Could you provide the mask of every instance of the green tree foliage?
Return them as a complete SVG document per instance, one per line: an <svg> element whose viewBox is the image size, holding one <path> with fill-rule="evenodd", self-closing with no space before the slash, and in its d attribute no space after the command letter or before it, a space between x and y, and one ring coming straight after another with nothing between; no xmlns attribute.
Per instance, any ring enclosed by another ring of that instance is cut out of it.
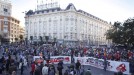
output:
<svg viewBox="0 0 134 75"><path fill-rule="evenodd" d="M16 43L18 40L18 38L15 38Z"/></svg>
<svg viewBox="0 0 134 75"><path fill-rule="evenodd" d="M54 42L56 42L56 40L58 39L54 38Z"/></svg>
<svg viewBox="0 0 134 75"><path fill-rule="evenodd" d="M49 36L45 36L46 42L48 45Z"/></svg>
<svg viewBox="0 0 134 75"><path fill-rule="evenodd" d="M21 35L19 36L20 40L23 40L23 35Z"/></svg>
<svg viewBox="0 0 134 75"><path fill-rule="evenodd" d="M114 24L111 28L112 29L109 29L106 33L106 35L107 39L111 39L113 43L118 44L125 45L131 47L129 46L133 47L132 46L134 47L134 19L127 19L124 23L116 22Z"/></svg>
<svg viewBox="0 0 134 75"><path fill-rule="evenodd" d="M42 40L43 42L42 36L39 36L41 42Z"/></svg>
<svg viewBox="0 0 134 75"><path fill-rule="evenodd" d="M30 40L32 41L33 40L33 36L30 36Z"/></svg>

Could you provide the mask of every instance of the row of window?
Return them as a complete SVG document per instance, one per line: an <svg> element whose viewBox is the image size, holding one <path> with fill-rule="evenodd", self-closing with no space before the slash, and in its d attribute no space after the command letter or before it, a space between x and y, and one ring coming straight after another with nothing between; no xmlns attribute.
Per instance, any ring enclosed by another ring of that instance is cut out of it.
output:
<svg viewBox="0 0 134 75"><path fill-rule="evenodd" d="M8 31L8 27L5 27L4 26L3 31L7 33Z"/></svg>
<svg viewBox="0 0 134 75"><path fill-rule="evenodd" d="M99 28L100 29L104 28L104 27L98 26L97 24L97 26L92 24L88 24L92 27L98 29ZM52 24L57 26L58 24L58 22L52 22L54 23ZM46 25L47 25L47 21L44 21L43 24ZM75 26L77 25L73 23L75 22L71 22L71 25L75 25ZM87 23L84 27L85 29L87 27ZM38 22L34 22L35 26L37 23ZM68 21L66 24L67 25L69 25ZM28 22L26 22L26 25L28 25ZM29 23L32 24L32 22ZM48 25L51 26L51 24ZM60 27L62 25L61 23ZM40 21L40 23L41 23L41 22ZM105 28L105 29L106 29L107 28Z"/></svg>
<svg viewBox="0 0 134 75"><path fill-rule="evenodd" d="M18 37L18 35L14 35L12 34L9 36L14 37Z"/></svg>

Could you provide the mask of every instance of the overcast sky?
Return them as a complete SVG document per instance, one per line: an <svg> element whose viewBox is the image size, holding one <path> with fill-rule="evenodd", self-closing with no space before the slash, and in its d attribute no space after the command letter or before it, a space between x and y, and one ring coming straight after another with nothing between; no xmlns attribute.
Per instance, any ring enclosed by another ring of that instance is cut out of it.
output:
<svg viewBox="0 0 134 75"><path fill-rule="evenodd" d="M73 3L77 10L80 9L85 11L91 14L104 20L108 22L110 22L115 23L113 22L118 21L122 22L128 18L133 17L134 17L134 0L56 0L59 1L61 9L65 9L69 3ZM35 10L37 3L36 5L37 0L11 0L12 4L12 16L20 20L22 25L24 26L24 13L22 13L22 12L30 10L30 9Z"/></svg>

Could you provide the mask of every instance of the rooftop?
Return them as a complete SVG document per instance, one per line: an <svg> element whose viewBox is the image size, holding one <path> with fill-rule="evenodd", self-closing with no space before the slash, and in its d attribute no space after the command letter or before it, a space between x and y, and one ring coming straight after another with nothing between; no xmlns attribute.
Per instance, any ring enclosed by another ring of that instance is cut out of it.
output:
<svg viewBox="0 0 134 75"><path fill-rule="evenodd" d="M60 7L52 8L41 10L35 10L37 11L29 10L26 14L26 16L34 15L35 14L46 13L58 11L67 11L71 9L72 9L77 12L81 13L85 15L93 18L101 21L105 23L107 23L107 21L105 21L91 14L84 11L80 9L81 10L77 10L73 4L71 3L65 8L67 9L61 9Z"/></svg>

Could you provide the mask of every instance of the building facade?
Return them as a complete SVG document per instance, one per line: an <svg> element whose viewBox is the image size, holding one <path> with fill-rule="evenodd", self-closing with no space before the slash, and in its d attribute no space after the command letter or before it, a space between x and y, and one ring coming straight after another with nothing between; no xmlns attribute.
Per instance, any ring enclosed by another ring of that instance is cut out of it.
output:
<svg viewBox="0 0 134 75"><path fill-rule="evenodd" d="M20 31L20 21L12 17L10 17L10 30L9 34L10 38L10 42L15 42L16 41L15 38L18 38L19 41Z"/></svg>
<svg viewBox="0 0 134 75"><path fill-rule="evenodd" d="M22 35L23 36L23 40L24 40L26 36L24 35L26 34L25 31L25 27L19 26L20 30L19 31L19 36Z"/></svg>
<svg viewBox="0 0 134 75"><path fill-rule="evenodd" d="M0 15L9 16L11 16L12 8L11 2L8 0L0 0Z"/></svg>
<svg viewBox="0 0 134 75"><path fill-rule="evenodd" d="M109 24L105 21L84 11L82 10L77 10L73 4L71 3L65 8L67 9L61 9L61 8L57 6L58 7L51 7L47 8L45 7L41 9L41 7L37 9L40 9L35 11L30 10L26 13L25 20L26 29L27 37L30 41L30 37L33 36L33 40L36 41L38 41L40 38L41 35L44 39L44 36L49 36L50 39L56 38L58 42L58 43L73 44L93 45L104 45L108 44L108 40L106 40L105 32L109 29L111 25ZM52 6L54 5L49 5Z"/></svg>
<svg viewBox="0 0 134 75"><path fill-rule="evenodd" d="M0 0L0 28L1 36L2 34L4 38L7 39L9 38L8 34L9 36L9 27L10 29L9 21L11 14L12 5L11 5L10 1L6 0Z"/></svg>
<svg viewBox="0 0 134 75"><path fill-rule="evenodd" d="M8 0L0 0L0 30L1 34L4 39L8 40L8 42L15 42L15 38L18 38L19 40L19 35L23 34L20 32L21 28L20 21L17 19L11 16L12 8L11 2Z"/></svg>

